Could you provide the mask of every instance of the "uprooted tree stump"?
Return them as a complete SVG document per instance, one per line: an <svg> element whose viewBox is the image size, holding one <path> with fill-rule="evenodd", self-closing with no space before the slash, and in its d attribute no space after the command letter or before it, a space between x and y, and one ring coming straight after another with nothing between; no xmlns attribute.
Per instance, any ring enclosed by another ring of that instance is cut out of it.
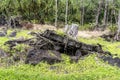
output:
<svg viewBox="0 0 120 80"><path fill-rule="evenodd" d="M107 54L111 55L111 53L110 52L106 52L102 50L102 46L100 44L94 45L85 44L85 43L74 40L64 35L65 36L62 36L58 34L54 31L50 30L46 30L46 31L42 33L38 33L32 32L31 34L35 36L35 37L29 39L23 40L10 40L5 43L5 44L9 44L11 50L15 45L16 47L16 44L27 44L32 47L32 51L31 48L28 52L28 54L26 58L25 63L35 65L42 61L45 61L49 63L50 64L54 63L55 62L61 62L62 60L60 56L60 55L64 53L65 54L69 55L70 56L74 56L74 59L73 57L71 58L76 60L73 60L77 62L78 59L82 56L84 56L88 54L95 53Z"/></svg>

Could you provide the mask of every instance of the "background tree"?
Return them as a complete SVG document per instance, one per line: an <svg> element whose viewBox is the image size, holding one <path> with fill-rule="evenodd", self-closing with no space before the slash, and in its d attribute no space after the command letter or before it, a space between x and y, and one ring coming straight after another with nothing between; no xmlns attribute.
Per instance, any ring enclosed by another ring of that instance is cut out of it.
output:
<svg viewBox="0 0 120 80"><path fill-rule="evenodd" d="M85 12L84 5L84 0L81 0L82 7L81 16L81 23L82 27L84 23L84 16Z"/></svg>
<svg viewBox="0 0 120 80"><path fill-rule="evenodd" d="M108 24L107 23L107 16L108 4L108 0L105 0L105 4L104 11L103 24L104 25Z"/></svg>
<svg viewBox="0 0 120 80"><path fill-rule="evenodd" d="M57 16L58 11L57 2L57 0L55 0L55 2L56 6L55 4L56 8L55 11L56 9L55 18L55 27L57 27L57 18L58 14Z"/></svg>
<svg viewBox="0 0 120 80"><path fill-rule="evenodd" d="M68 19L68 0L66 0L66 8L65 19L65 25L67 25L68 24L67 19L68 21L67 17Z"/></svg>
<svg viewBox="0 0 120 80"><path fill-rule="evenodd" d="M47 24L51 24L56 26L60 26L62 23L64 26L64 22L65 24L72 23L79 23L81 25L95 23L96 25L100 24L107 25L109 23L116 24L116 23L118 20L117 16L118 16L119 7L120 3L120 0L0 0L1 5L0 6L0 15L5 15L8 19L11 16L17 15L21 15L23 18L23 20L27 20L34 23Z"/></svg>
<svg viewBox="0 0 120 80"><path fill-rule="evenodd" d="M117 33L114 38L115 40L119 40L120 28L120 9L119 11L118 20L117 24L118 28Z"/></svg>
<svg viewBox="0 0 120 80"><path fill-rule="evenodd" d="M102 6L102 0L99 0L98 3L98 7L97 11L96 15L97 13L96 18L95 25L98 25L99 21L100 14Z"/></svg>

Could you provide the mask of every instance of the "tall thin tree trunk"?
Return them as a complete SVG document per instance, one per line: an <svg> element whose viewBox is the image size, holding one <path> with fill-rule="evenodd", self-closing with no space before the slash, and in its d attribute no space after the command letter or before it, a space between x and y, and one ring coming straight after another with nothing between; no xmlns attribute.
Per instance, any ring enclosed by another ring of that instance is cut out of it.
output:
<svg viewBox="0 0 120 80"><path fill-rule="evenodd" d="M80 1L79 5L80 4L79 6L80 8L79 12L80 10L80 26L82 22L81 19L82 12L81 9L81 0Z"/></svg>
<svg viewBox="0 0 120 80"><path fill-rule="evenodd" d="M119 11L118 22L118 31L120 34L120 9Z"/></svg>
<svg viewBox="0 0 120 80"><path fill-rule="evenodd" d="M110 12L109 14L110 10L108 8L107 12L106 21L107 24L109 22L109 18Z"/></svg>
<svg viewBox="0 0 120 80"><path fill-rule="evenodd" d="M57 27L58 14L58 3L57 5L58 1L56 0L55 1L55 11L56 9L55 16L55 27Z"/></svg>
<svg viewBox="0 0 120 80"><path fill-rule="evenodd" d="M104 16L103 21L103 25L106 25L107 23L107 13L108 1L107 0L105 1L105 5Z"/></svg>
<svg viewBox="0 0 120 80"><path fill-rule="evenodd" d="M99 0L98 4L99 6L97 12L95 25L98 25L100 12L102 6L101 2L102 4L101 0Z"/></svg>
<svg viewBox="0 0 120 80"><path fill-rule="evenodd" d="M115 23L117 23L118 19L117 21L116 11L114 9L114 11Z"/></svg>
<svg viewBox="0 0 120 80"><path fill-rule="evenodd" d="M111 15L110 20L111 26L113 22L113 10L111 10Z"/></svg>
<svg viewBox="0 0 120 80"><path fill-rule="evenodd" d="M119 40L120 28L120 9L119 11L118 20L117 24L118 28L117 33L114 38L115 40Z"/></svg>
<svg viewBox="0 0 120 80"><path fill-rule="evenodd" d="M118 33L120 33L120 11L119 9L118 21Z"/></svg>
<svg viewBox="0 0 120 80"><path fill-rule="evenodd" d="M82 0L82 14L81 23L82 27L84 23L84 15L85 11L84 6L84 0Z"/></svg>
<svg viewBox="0 0 120 80"><path fill-rule="evenodd" d="M117 19L115 16L115 12L114 8L112 8L111 13L111 25L113 25L113 19L114 17L116 21ZM112 6L115 7L115 0L112 0ZM117 24L117 21L116 22Z"/></svg>
<svg viewBox="0 0 120 80"><path fill-rule="evenodd" d="M68 0L66 0L66 9L65 20L65 25L67 25L68 24L67 19L68 21L67 17L68 19Z"/></svg>
<svg viewBox="0 0 120 80"><path fill-rule="evenodd" d="M36 14L35 9L35 2L36 1L32 0L33 5L32 10L34 13L33 17L34 15L34 24L35 22L36 17L35 12Z"/></svg>

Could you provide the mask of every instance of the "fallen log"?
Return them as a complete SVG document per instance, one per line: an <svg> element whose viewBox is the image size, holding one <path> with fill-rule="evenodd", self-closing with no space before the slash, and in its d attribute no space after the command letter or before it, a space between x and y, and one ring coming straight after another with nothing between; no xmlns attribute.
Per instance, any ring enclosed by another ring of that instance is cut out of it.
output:
<svg viewBox="0 0 120 80"><path fill-rule="evenodd" d="M5 43L5 44L9 44L12 50L12 47L16 46L18 44L27 44L33 48L33 50L28 52L28 56L26 58L25 64L26 63L30 64L29 63L34 65L37 64L40 62L45 60L46 61L50 64L52 63L49 63L49 59L47 58L51 58L51 59L54 63L54 59L56 61L56 58L58 63L59 62L62 60L60 58L58 59L55 57L54 58L49 56L46 57L36 56L37 55L45 53L47 54L49 53L48 50L53 51L55 51L59 53L63 53L68 55L70 56L74 56L74 59L78 60L81 56L84 56L88 54L97 53L107 54L111 55L111 53L110 52L106 52L102 50L102 46L99 44L95 45L85 44L85 43L74 40L66 36L67 35L62 36L58 34L54 31L50 30L46 30L45 32L41 33L37 33L33 32L32 35L34 35L34 38L27 39L25 40L10 40L6 42ZM32 51L35 52L33 55L31 55ZM30 62L32 61L33 63ZM37 63L36 62L37 60Z"/></svg>
<svg viewBox="0 0 120 80"><path fill-rule="evenodd" d="M40 34L41 33L36 33L36 37L30 39L22 40L10 40L4 43L7 44L11 45L14 44L20 44L24 43L29 45L37 49L41 49L54 50L58 51L62 53L66 52L66 54L73 55L75 55L75 53L78 49L82 51L85 51L83 50L88 51L101 53L105 52L102 50L102 48L100 44L94 45L86 44L82 42L79 42L70 38L69 38L66 36L62 36L58 34L57 35L54 31L48 30L47 29L44 33Z"/></svg>
<svg viewBox="0 0 120 80"><path fill-rule="evenodd" d="M96 45L92 45L86 44L82 42L79 42L70 38L69 38L66 36L62 36L58 34L57 35L54 31L48 30L47 30L42 34L40 35L52 41L53 42L57 43L58 45L59 43L59 48L61 45L62 49L63 50L67 50L67 51L70 55L72 51L71 52L71 48L73 51L79 50L77 49L84 50L94 52L103 52L102 48L100 44Z"/></svg>

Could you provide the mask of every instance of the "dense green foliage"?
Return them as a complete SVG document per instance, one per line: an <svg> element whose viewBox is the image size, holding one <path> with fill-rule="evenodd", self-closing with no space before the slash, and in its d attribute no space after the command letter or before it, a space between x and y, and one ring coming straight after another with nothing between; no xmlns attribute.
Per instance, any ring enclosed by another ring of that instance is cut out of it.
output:
<svg viewBox="0 0 120 80"><path fill-rule="evenodd" d="M22 15L24 19L29 20L34 20L34 22L41 23L49 23L53 24L55 20L55 0L0 0L1 5L0 6L0 14L6 15L7 17L15 15ZM79 25L81 21L83 8L84 8L85 12L84 13L84 24L87 23L94 23L98 8L98 1L100 0L69 0L68 5L68 21L69 23L74 22L79 23ZM119 8L120 1L119 0L115 0L113 3L113 0L108 0L108 11L107 9L108 22L111 22L111 19L114 24L115 22L115 17L117 17ZM66 0L58 0L58 22L63 23L65 22L65 14ZM102 8L100 14L99 22L102 23L103 19L104 12L105 6L105 0L103 0ZM112 14L113 10L115 10L116 14Z"/></svg>

